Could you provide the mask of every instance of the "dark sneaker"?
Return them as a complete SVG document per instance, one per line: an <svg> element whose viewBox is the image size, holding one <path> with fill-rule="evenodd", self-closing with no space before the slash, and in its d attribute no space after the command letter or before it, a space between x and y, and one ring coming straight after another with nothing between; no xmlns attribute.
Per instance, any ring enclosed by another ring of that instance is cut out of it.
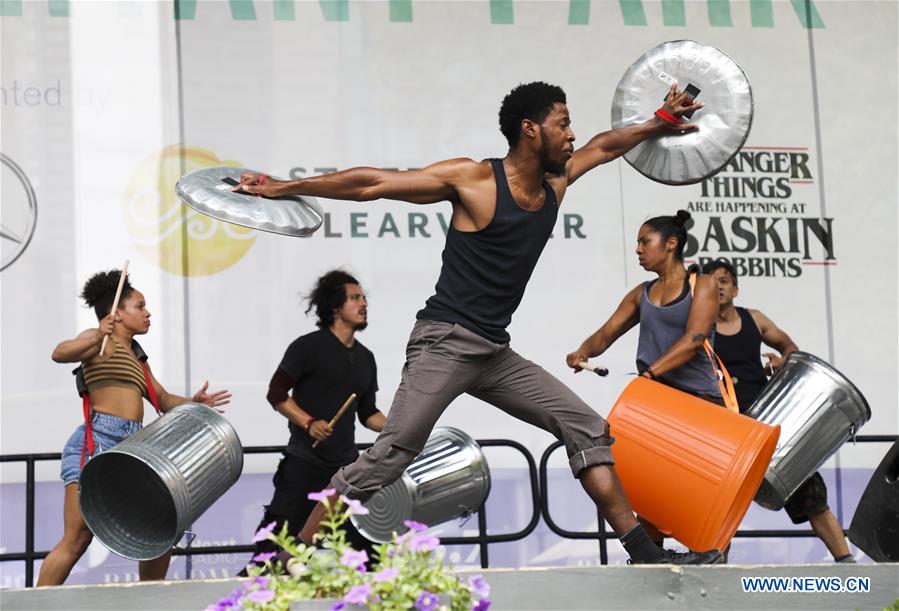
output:
<svg viewBox="0 0 899 611"><path fill-rule="evenodd" d="M723 556L719 550L711 550L703 552L676 552L666 549L662 549L662 556L656 560L644 562L633 562L633 564L664 564L687 565L716 564L723 562Z"/></svg>

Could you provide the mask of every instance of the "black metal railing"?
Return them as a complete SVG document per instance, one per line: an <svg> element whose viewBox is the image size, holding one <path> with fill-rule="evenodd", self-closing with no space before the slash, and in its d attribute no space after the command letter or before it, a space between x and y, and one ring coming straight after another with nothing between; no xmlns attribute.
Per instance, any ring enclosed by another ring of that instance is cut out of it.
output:
<svg viewBox="0 0 899 611"><path fill-rule="evenodd" d="M571 531L558 526L549 512L548 461L553 452L562 447L562 443L557 441L549 446L543 453L538 467L532 454L520 443L504 439L485 439L477 441L481 447L507 447L517 451L523 455L527 464L532 506L531 519L521 530L511 533L489 534L485 505L478 509L478 534L474 536L445 537L441 541L446 545L461 545L476 544L479 550L481 568L489 568L489 544L512 542L524 539L536 529L542 516L549 529L560 537L571 539L597 539L601 564L608 564L607 540L617 538L614 533L607 530L601 514L597 513L598 527L596 531ZM0 554L0 562L25 561L25 587L32 587L34 582L34 562L46 557L50 551L34 551L35 516L35 462L60 460L61 453L45 453L41 454L20 454L0 455L0 463L24 462L26 470L25 494L25 551ZM210 546L172 550L174 556L187 556L188 562L194 556L230 553L248 553L254 550L253 544ZM735 536L750 538L773 537L816 537L812 530L738 530ZM243 448L245 455L283 453L285 446L252 446ZM898 435L861 435L856 437L855 442L865 443L876 442L891 443L896 441ZM368 448L371 444L359 444L360 449ZM188 567L186 573L189 580L191 572Z"/></svg>
<svg viewBox="0 0 899 611"><path fill-rule="evenodd" d="M463 545L474 544L478 546L481 566L487 569L489 565L489 545L494 543L511 542L526 538L539 524L540 513L539 509L540 497L537 476L537 465L531 453L521 443L503 439L483 439L476 442L482 447L508 447L522 454L527 464L532 504L531 518L525 527L518 531L510 533L489 534L484 502L477 512L478 534L474 536L445 537L440 540L445 545ZM34 583L34 562L47 556L49 551L34 551L35 514L35 462L40 461L60 460L61 453L41 454L22 454L0 455L0 463L24 462L26 466L26 499L25 503L26 525L25 533L26 539L24 552L0 554L0 562L25 561L25 587L32 587ZM251 544L230 545L177 548L172 550L173 556L186 556L188 564L186 575L190 579L190 560L193 556L232 553L251 553L255 548ZM243 448L244 454L281 454L286 446L250 446ZM368 448L372 444L357 444L360 450Z"/></svg>
<svg viewBox="0 0 899 611"><path fill-rule="evenodd" d="M608 560L607 540L617 538L617 534L608 531L601 514L597 511L598 521L598 527L596 531L571 531L563 528L556 523L550 514L549 503L548 471L547 466L551 455L563 445L561 441L556 441L547 448L541 457L539 471L541 495L541 514L548 528L560 537L571 539L594 539L598 541L601 564L607 564ZM814 537L818 536L811 530L804 530L758 529L756 530L737 530L734 537L747 538L757 538L776 537L791 538ZM865 443L879 442L892 443L896 441L899 436L895 435L859 435L854 438L854 442Z"/></svg>

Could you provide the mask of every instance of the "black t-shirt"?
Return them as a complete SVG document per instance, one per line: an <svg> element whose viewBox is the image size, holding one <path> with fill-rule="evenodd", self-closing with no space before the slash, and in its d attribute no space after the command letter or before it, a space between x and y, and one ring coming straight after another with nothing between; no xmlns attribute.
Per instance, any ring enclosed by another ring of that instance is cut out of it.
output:
<svg viewBox="0 0 899 611"><path fill-rule="evenodd" d="M741 413L745 413L761 393L767 382L767 377L761 363L760 351L762 338L758 328L749 311L741 307L735 308L741 319L741 330L734 335L715 334L714 349L725 365L734 382L734 387Z"/></svg>
<svg viewBox="0 0 899 611"><path fill-rule="evenodd" d="M297 338L287 349L278 368L295 380L291 396L300 407L315 418L328 421L337 413L350 394L355 392L358 398L334 426L333 435L313 449L314 439L303 429L289 421L290 439L286 451L321 466L338 467L351 463L358 457L354 436L355 425L353 416L355 412L362 424L376 412L375 397L378 388L376 366L374 355L356 339L349 349L327 328Z"/></svg>

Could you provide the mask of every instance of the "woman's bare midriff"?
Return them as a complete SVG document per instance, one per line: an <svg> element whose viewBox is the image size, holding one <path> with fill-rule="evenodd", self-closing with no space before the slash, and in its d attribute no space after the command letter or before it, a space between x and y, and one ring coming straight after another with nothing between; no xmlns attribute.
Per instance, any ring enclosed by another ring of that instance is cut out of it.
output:
<svg viewBox="0 0 899 611"><path fill-rule="evenodd" d="M131 388L108 386L90 392L91 404L94 411L137 422L143 422L143 398L137 390Z"/></svg>

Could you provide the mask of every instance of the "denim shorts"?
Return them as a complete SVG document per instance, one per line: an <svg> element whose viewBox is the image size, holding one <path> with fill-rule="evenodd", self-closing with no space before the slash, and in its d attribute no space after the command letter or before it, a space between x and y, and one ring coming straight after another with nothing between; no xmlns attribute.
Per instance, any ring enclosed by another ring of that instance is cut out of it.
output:
<svg viewBox="0 0 899 611"><path fill-rule="evenodd" d="M92 423L94 443L94 455L110 448L143 428L141 423L102 413L95 412L92 418ZM77 482L80 477L82 448L85 440L85 424L82 423L69 438L63 449L61 463L61 478L65 485Z"/></svg>

